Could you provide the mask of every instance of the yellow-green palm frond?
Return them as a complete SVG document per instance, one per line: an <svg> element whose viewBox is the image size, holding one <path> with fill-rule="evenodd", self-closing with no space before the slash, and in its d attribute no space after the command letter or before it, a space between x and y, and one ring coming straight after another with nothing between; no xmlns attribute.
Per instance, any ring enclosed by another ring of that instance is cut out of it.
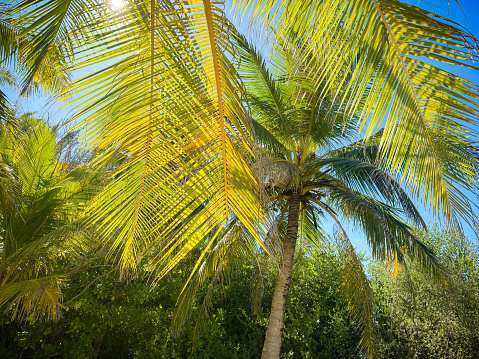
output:
<svg viewBox="0 0 479 359"><path fill-rule="evenodd" d="M15 65L20 74L22 93L30 94L34 91L38 90L57 95L69 81L69 72L75 61L75 52L78 48L86 45L88 39L99 29L97 25L101 23L100 19L108 16L106 2L92 0L80 0L66 1L62 0L50 1L38 1L24 0L12 4L5 11L5 16L8 16L8 25L14 34L14 42L10 52L2 60L13 61L8 58L15 58Z"/></svg>
<svg viewBox="0 0 479 359"><path fill-rule="evenodd" d="M197 338L204 320L204 319L211 307L211 301L219 283L230 280L232 274L235 270L245 259L247 254L251 249L248 242L251 238L246 234L244 230L238 222L234 220L213 240L210 249L200 255L196 262L195 268L184 287L182 292L178 300L178 306L176 310L172 321L171 328L173 332L178 332L186 320L197 292L208 280L209 282L206 292L201 305L195 327L195 338Z"/></svg>
<svg viewBox="0 0 479 359"><path fill-rule="evenodd" d="M62 276L46 276L44 277L31 279L15 282L0 286L0 308L7 308L2 312L12 311L12 319L35 321L40 318L44 318L48 320L58 320L61 314L62 304L61 306L62 295L60 287L64 280Z"/></svg>
<svg viewBox="0 0 479 359"><path fill-rule="evenodd" d="M380 147L380 157L388 168L410 192L438 215L452 221L461 217L467 220L473 217L468 196L477 184L477 158L474 141L479 123L479 86L442 68L445 63L478 70L474 63L479 57L477 43L473 36L459 25L437 15L396 0L326 1L321 0L309 2L286 0L274 6L272 1L251 1L240 2L242 6L253 10L254 16L262 18L264 23L272 24L275 11L274 22L280 33L286 35L294 33L304 49L303 61L297 61L298 68L308 67L308 62L317 59L323 63L319 66L312 66L311 76L325 89L324 94L331 94L339 104L345 122L354 120L360 131L365 131L366 137L384 126L384 132Z"/></svg>
<svg viewBox="0 0 479 359"><path fill-rule="evenodd" d="M346 258L344 268L341 275L342 282L341 287L342 295L345 302L349 306L351 315L353 319L361 329L361 338L359 344L359 349L365 352L369 358L378 358L377 344L379 340L379 334L376 321L376 308L373 291L362 264L351 243L345 233L341 231L338 240L342 255Z"/></svg>
<svg viewBox="0 0 479 359"><path fill-rule="evenodd" d="M206 1L185 3L160 1L130 2L121 14L107 20L110 30L97 37L95 45L84 54L81 66L108 60L105 68L76 82L67 90L79 94L78 118L82 116L84 146L96 153L95 164L114 166L110 179L105 183L104 192L92 202L88 212L91 224L95 225L105 238L112 238L112 253L120 253L123 269L134 269L143 256L149 256L152 243L157 247L157 270L164 274L172 268L213 229L223 227L234 213L245 227L261 242L259 234L264 217L258 197L258 182L249 167L253 153L253 130L241 100L243 91L237 74L229 60L233 54L227 26L220 3Z"/></svg>

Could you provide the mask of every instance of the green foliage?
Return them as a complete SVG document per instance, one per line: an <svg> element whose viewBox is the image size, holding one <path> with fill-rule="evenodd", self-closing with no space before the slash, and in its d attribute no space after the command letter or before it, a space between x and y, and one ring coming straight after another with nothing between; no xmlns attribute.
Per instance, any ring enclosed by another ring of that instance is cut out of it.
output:
<svg viewBox="0 0 479 359"><path fill-rule="evenodd" d="M98 354L98 358L249 358L260 358L272 296L276 268L273 264L262 268L260 277L258 268L253 262L244 264L235 274L234 283L223 282L223 296L213 296L213 309L206 319L198 341L194 343L195 320L208 286L200 287L198 299L193 305L190 318L177 336L170 336L169 332L178 296L187 275L169 275L152 290L144 279L118 280L118 273L99 261L95 269L74 274L63 291L68 309L57 323L38 322L31 324L3 323L1 327L0 357L18 357L22 352L22 358L93 358ZM356 349L359 338L355 330L356 326L348 318L348 311L341 303L339 277L343 264L332 248L297 257L285 324L284 358L359 358ZM263 290L259 299L260 306L254 315L254 289L260 281ZM69 301L82 292L81 296Z"/></svg>
<svg viewBox="0 0 479 359"><path fill-rule="evenodd" d="M149 273L143 273L142 277L119 279L117 269L102 260L90 261L90 271L75 271L63 288L64 304L68 308L58 322L10 323L8 317L2 316L0 328L0 357L45 358L236 358L260 358L266 330L277 268L270 260L259 268L255 259L249 258L231 273L231 278L218 283L209 315L205 316L199 339L194 342L196 321L209 287L208 282L198 288L196 299L192 302L189 318L177 336L170 336L170 327L176 308L178 296L190 271L187 264L175 273L170 273L152 289L147 280ZM382 342L378 344L380 358L475 358L479 352L479 253L477 245L456 231L443 231L436 228L430 233L418 231L416 237L433 249L449 274L453 289L441 287L431 281L418 264L407 262L415 292L411 296L408 275L404 270L394 279L392 275L393 267L371 261L368 267L375 294L378 326ZM341 299L341 276L345 261L334 248L326 245L322 250L307 251L305 247L300 247L296 260L286 313L283 346L283 358L360 358L357 349L360 339L356 330L358 325L349 315L349 309ZM73 265L65 261L63 265Z"/></svg>
<svg viewBox="0 0 479 359"><path fill-rule="evenodd" d="M322 358L326 359L345 358L358 358L357 347L360 339L354 323L349 317L348 308L342 303L341 284L340 277L344 264L331 249L316 253L311 257L298 257L293 277L288 308L286 312L283 345L284 358Z"/></svg>
<svg viewBox="0 0 479 359"><path fill-rule="evenodd" d="M62 264L66 256L75 257L81 256L87 243L86 238L91 239L93 233L87 232L78 220L80 211L94 192L91 171L84 166L65 161L64 153L60 153L57 139L58 133L48 126L44 120L29 116L25 116L15 119L15 131L5 132L0 136L0 257L0 313L8 311L11 318L34 320L43 316L56 320L60 314L62 294L60 288L66 279Z"/></svg>
<svg viewBox="0 0 479 359"><path fill-rule="evenodd" d="M449 275L452 287L444 287L432 282L414 262L409 264L410 279L403 272L395 279L391 277L390 267L374 262L370 264L371 277L374 283L380 329L383 341L380 347L381 357L389 358L477 358L479 354L479 250L477 242L472 241L459 232L452 230L441 230L436 227L430 232L419 231L418 236L436 252ZM414 284L414 293L409 292L410 280Z"/></svg>
<svg viewBox="0 0 479 359"><path fill-rule="evenodd" d="M269 231L262 194L252 162L270 168L270 174L288 174L270 186L286 184L276 205L286 207L289 195L300 192L310 234L317 227L315 214L340 215L360 226L367 234L375 258L396 260L396 270L405 266L404 253L415 257L438 275L434 254L412 235L402 216L408 216L420 222L413 204L404 196L403 189L450 223L460 217L474 221L469 194L477 187L477 126L479 122L478 86L428 63L428 59L478 70L472 63L479 58L477 43L473 36L446 19L396 0L314 1L238 0L236 11L250 13L272 26L277 39L273 51L279 53L269 75L259 55L249 54L265 86L253 80L256 92L247 86L249 68L235 69L236 49L230 41L232 33L223 12L225 4L208 0L187 2L126 1L121 11L111 11L106 2L85 0L19 1L9 3L1 12L0 62L17 61L23 93L38 86L67 98L72 93L78 96L76 119L83 118L85 146L97 154L94 163L100 167L122 157L104 190L88 207L89 224L108 242L111 256L119 255L123 270L140 271L138 264L148 260L158 276L165 276L196 248L203 248L192 276L219 234L235 216L261 247ZM51 207L60 188L53 183L54 190L31 202L43 211L21 223L16 213L3 214L2 222L17 236L3 238L3 263L11 262L0 270L4 294L0 303L26 303L20 314L32 312L41 301L27 296L35 287L45 294L47 285L39 286L35 277L46 276L51 262L37 266L47 250L21 263L12 255L29 249L49 237L37 235L36 226L58 230L53 220L72 221ZM354 317L372 328L373 321L371 290L362 267L349 243L351 265L345 273L345 290L351 294ZM364 140L353 151L357 152L384 125L375 160L334 157L324 151L342 132L365 133ZM102 69L68 86L68 69L100 64ZM53 310L42 304L38 310L56 316L61 278L57 277L52 287ZM279 161L264 160L256 150L257 141L274 154L284 152ZM366 331L361 346L373 353L374 329ZM31 236L18 236L14 223L35 233Z"/></svg>

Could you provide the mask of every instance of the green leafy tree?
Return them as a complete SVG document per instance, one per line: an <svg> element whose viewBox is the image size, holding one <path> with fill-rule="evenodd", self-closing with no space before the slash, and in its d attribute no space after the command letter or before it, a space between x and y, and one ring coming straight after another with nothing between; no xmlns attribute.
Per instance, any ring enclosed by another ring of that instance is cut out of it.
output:
<svg viewBox="0 0 479 359"><path fill-rule="evenodd" d="M94 163L100 166L122 156L104 191L86 209L91 223L104 238L109 238L111 251L121 259L122 270L136 270L147 256L161 278L198 246L202 246L202 259L227 227L235 220L264 248L270 226L268 202L258 184L267 182L260 169L268 165L257 145L262 135L247 104L241 71L235 70L236 48L221 3L204 1L128 1L116 11L105 2L83 0L67 1L63 0L32 2L24 0L13 3L8 13L11 28L19 30L17 38L22 70L22 88L29 86L47 63L58 64L60 79L65 70L55 56L81 67L102 63L104 67L62 91L63 95L78 94L77 118L83 118L85 146L99 154ZM473 216L468 195L477 183L477 154L474 141L478 120L478 86L429 63L425 59L477 69L472 62L479 58L474 36L447 19L396 0L322 1L238 1L234 8L240 15L249 13L281 38L292 42L294 61L278 58L290 68L278 67L293 78L275 80L286 83L298 82L279 98L267 94L266 105L273 100L273 118L260 124L277 137L290 135L291 141L281 138L283 163L290 167L289 190L283 193L281 208L290 208L283 218L291 222L285 240L283 261L291 268L300 209L309 205L334 215L321 198L312 198L314 188L303 187L319 171L337 169L336 177L348 186L328 188L329 201L347 217L355 217L369 235L375 257L394 257L401 266L401 244L414 254L426 253L397 217L393 202L413 218L414 209L401 199L402 189L447 221ZM335 156L312 158L321 140L319 128L330 134L342 126L348 131L353 124L365 140L354 151L358 154L380 127L384 128L372 160L366 164L360 178L382 182L380 173L391 180L380 188L393 188L391 193L346 177L344 155L339 165ZM352 259L346 288L364 298L368 288L364 276L354 275L362 270L349 246L345 246ZM274 336L274 357L280 357L281 310L270 321ZM366 199L365 192L378 189L385 202ZM372 322L370 305L357 305L369 312L364 322ZM283 103L300 112L284 112ZM286 131L269 125L284 122ZM278 294L277 309L286 300ZM363 173L374 167L374 175ZM306 83L294 78L297 73Z"/></svg>
<svg viewBox="0 0 479 359"><path fill-rule="evenodd" d="M379 326L383 340L380 346L381 357L391 358L428 358L432 357L451 358L475 358L479 353L479 320L477 314L479 307L479 253L477 243L466 237L458 230L445 230L436 226L431 232L419 231L418 236L435 251L450 276L452 287L444 288L428 280L427 275L416 265L411 263L409 267L410 280L404 272L394 279L390 276L391 267L374 261L370 263L369 268L377 302ZM413 285L413 291L408 290L411 281Z"/></svg>

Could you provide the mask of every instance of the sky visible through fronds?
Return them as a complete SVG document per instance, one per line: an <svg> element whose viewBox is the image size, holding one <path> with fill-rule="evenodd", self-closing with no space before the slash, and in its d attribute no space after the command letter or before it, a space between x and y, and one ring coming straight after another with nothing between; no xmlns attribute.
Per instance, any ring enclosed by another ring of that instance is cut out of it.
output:
<svg viewBox="0 0 479 359"><path fill-rule="evenodd" d="M475 14L479 14L479 2L476 0L460 0L458 5L456 0L449 1L437 0L403 0L403 2L415 5L449 18L463 26L477 38L479 37L479 17ZM34 111L47 119L52 123L63 122L73 115L73 107L66 103L57 103L45 96L36 94L29 101L22 99L19 102L23 111ZM479 72L462 67L441 64L431 60L426 60L434 65L461 76L474 83L479 83ZM345 228L354 244L361 251L367 249L366 239L359 231L355 231L350 224ZM75 71L72 75L72 79L78 79L98 70L98 64L84 69ZM240 31L245 32L250 32L250 36L253 40L264 39L258 29L251 32L246 23L242 23L240 27ZM432 223L435 219L419 204L419 208L426 222ZM14 103L19 94L14 91L6 89L6 93L11 103ZM112 11L118 11L121 7L120 0L110 0L112 5ZM324 228L331 233L333 229L333 223L324 223ZM473 233L471 228L465 225L464 229L467 235L471 235ZM230 13L230 6L227 5L226 13ZM477 199L473 202L479 206ZM261 43L257 46L261 49ZM225 2L229 4L230 0Z"/></svg>

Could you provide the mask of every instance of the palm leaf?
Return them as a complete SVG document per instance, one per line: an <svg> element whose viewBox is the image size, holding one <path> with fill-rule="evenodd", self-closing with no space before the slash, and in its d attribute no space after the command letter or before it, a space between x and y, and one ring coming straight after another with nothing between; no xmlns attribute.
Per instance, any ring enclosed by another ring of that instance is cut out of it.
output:
<svg viewBox="0 0 479 359"><path fill-rule="evenodd" d="M433 251L418 240L414 235L411 227L399 219L394 213L394 208L368 196L349 189L341 188L335 188L330 190L330 202L332 206L340 211L344 217L351 220L353 224L358 225L362 228L366 235L374 257L380 260L391 260L400 264L405 263L404 253L415 259L430 273L437 279L445 279L444 271Z"/></svg>
<svg viewBox="0 0 479 359"><path fill-rule="evenodd" d="M229 60L231 47L221 5L216 3L191 1L188 5L181 3L157 3L153 2L131 2L122 14L105 20L105 27L112 29L95 38L94 54L85 51L80 66L102 61L109 61L105 68L76 82L66 91L79 94L77 118L83 117L83 140L86 148L98 154L94 165L116 164L109 180L105 182L104 192L93 201L88 210L91 225L96 226L104 238L115 238L111 243L112 253L120 253L123 269L134 269L142 256L148 255L152 245L158 246L157 269L164 274L172 268L213 229L226 225L233 213L259 242L264 215L258 201L257 180L253 175L248 164L253 154L252 139L253 130L240 98L242 91L238 76ZM246 150L238 151L239 144Z"/></svg>
<svg viewBox="0 0 479 359"><path fill-rule="evenodd" d="M313 183L314 181L314 173L318 174L318 183L321 183L322 172L330 172L326 178L330 181L329 175L339 180L339 183L345 184L348 188L352 188L359 192L381 197L393 206L400 205L403 210L404 215L419 226L426 227L426 226L420 214L406 192L401 187L388 173L379 168L375 165L370 163L351 158L343 158L339 157L313 159L305 167L305 171L313 174ZM359 150L360 154L363 151Z"/></svg>
<svg viewBox="0 0 479 359"><path fill-rule="evenodd" d="M341 275L342 281L341 287L344 300L349 306L351 315L354 320L361 328L361 338L359 344L359 348L367 353L369 358L373 358L378 357L377 345L379 336L377 325L375 321L376 313L376 308L373 291L365 272L364 268L353 247L345 233L341 233L339 242L342 253L347 259Z"/></svg>
<svg viewBox="0 0 479 359"><path fill-rule="evenodd" d="M39 318L44 317L48 320L58 320L60 316L62 307L61 303L62 295L60 290L60 286L63 281L63 277L53 276L38 278L15 282L0 287L0 308L14 302L14 308L12 312L12 319L16 318L20 320L28 319L32 322ZM8 305L5 311L11 309Z"/></svg>
<svg viewBox="0 0 479 359"><path fill-rule="evenodd" d="M86 39L98 30L99 19L110 13L106 11L105 3L94 1L77 0L71 1L60 0L50 1L39 1L24 0L14 4L6 13L11 17L11 27L16 34L16 43L11 54L17 59L17 65L22 77L21 83L22 93L30 93L39 88L47 92L55 94L59 93L69 81L68 71L70 66L69 62L74 62L75 48L85 44Z"/></svg>
<svg viewBox="0 0 479 359"><path fill-rule="evenodd" d="M473 217L468 196L477 184L477 159L472 138L476 137L479 114L479 89L477 85L432 64L432 60L478 70L472 63L478 59L477 42L472 35L455 23L422 9L393 0L364 0L351 3L342 1L318 1L306 3L300 1L286 0L274 6L272 1L241 1L242 9L251 9L253 16L268 24L276 21L281 32L286 38L291 32L307 48L303 53L304 61L298 61L298 66L305 67L311 59L321 58L322 66L314 66L315 72L310 74L326 89L334 89L334 96L344 110L346 123L356 114L359 130L365 129L366 138L380 127L385 127L380 147L380 156L388 167L414 195L422 198L425 205L432 207L434 213L450 221L461 217L467 220ZM344 73L344 67L352 69Z"/></svg>

